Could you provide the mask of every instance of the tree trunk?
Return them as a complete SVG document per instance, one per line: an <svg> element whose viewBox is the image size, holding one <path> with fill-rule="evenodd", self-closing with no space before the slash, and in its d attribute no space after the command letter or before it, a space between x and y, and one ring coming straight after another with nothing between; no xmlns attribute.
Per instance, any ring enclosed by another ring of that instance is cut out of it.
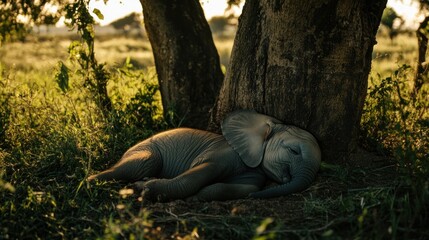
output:
<svg viewBox="0 0 429 240"><path fill-rule="evenodd" d="M416 97L419 91L423 85L424 83L425 78L427 78L426 73L427 75L428 67L424 65L426 64L426 54L428 46L428 36L427 38L428 32L427 27L429 23L429 17L427 17L420 23L419 27L416 32L417 37L418 41L418 58L417 67L414 79L414 87L412 95L414 97Z"/></svg>
<svg viewBox="0 0 429 240"><path fill-rule="evenodd" d="M267 1L246 1L240 21L232 53L231 60L212 121L219 123L227 113L235 109L254 109L262 113L273 116L287 123L301 127L313 133L319 141L322 151L324 161L333 162L342 162L347 158L354 147L367 88L367 80L371 65L373 46L376 42L375 37L387 0L358 1L350 0L307 0L303 1L283 0L271 0Z"/></svg>
<svg viewBox="0 0 429 240"><path fill-rule="evenodd" d="M175 126L185 126L203 129L207 128L210 112L216 100L223 81L223 74L220 67L219 57L213 41L210 29L200 4L198 0L140 0L143 10L145 25L153 50L164 111L165 118Z"/></svg>

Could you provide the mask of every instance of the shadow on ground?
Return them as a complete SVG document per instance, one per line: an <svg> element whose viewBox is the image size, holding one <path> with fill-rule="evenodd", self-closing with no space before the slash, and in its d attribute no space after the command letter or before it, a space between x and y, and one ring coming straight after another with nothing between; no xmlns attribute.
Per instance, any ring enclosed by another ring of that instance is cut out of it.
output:
<svg viewBox="0 0 429 240"><path fill-rule="evenodd" d="M180 200L164 203L137 202L135 207L150 212L153 228L164 238L180 238L184 237L210 239L247 239L256 238L265 239L326 238L347 238L363 230L362 222L359 218L367 208L377 208L381 203L383 196L393 189L396 176L395 166L387 158L370 153L363 150L359 151L351 156L350 165L346 166L323 164L315 184L304 192L274 199L245 199L232 201L190 202Z"/></svg>

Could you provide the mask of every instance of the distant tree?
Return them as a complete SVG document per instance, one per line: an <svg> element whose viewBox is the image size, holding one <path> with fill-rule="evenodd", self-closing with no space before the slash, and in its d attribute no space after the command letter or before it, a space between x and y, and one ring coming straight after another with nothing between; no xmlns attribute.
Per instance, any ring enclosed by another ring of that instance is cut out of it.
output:
<svg viewBox="0 0 429 240"><path fill-rule="evenodd" d="M35 26L39 27L43 25L46 26L48 32L49 32L49 28L57 24L61 17L61 14L55 11L51 14L47 14L47 15L44 14L39 17L34 23Z"/></svg>
<svg viewBox="0 0 429 240"><path fill-rule="evenodd" d="M210 28L213 33L219 33L224 32L226 27L229 23L229 19L225 16L214 16L209 20L209 24Z"/></svg>
<svg viewBox="0 0 429 240"><path fill-rule="evenodd" d="M387 28L390 39L392 40L396 37L404 22L403 18L399 15L396 12L393 8L389 7L388 7L384 9L381 21L381 24ZM399 25L395 25L399 20Z"/></svg>
<svg viewBox="0 0 429 240"><path fill-rule="evenodd" d="M40 0L36 1L20 0L2 0L0 6L0 43L10 40L19 39L24 39L28 31L33 25L48 24L55 24L64 12L65 4L69 1L65 0ZM56 7L57 11L52 11L52 7Z"/></svg>
<svg viewBox="0 0 429 240"><path fill-rule="evenodd" d="M140 30L142 26L142 18L141 14L135 13L134 12L122 18L116 20L109 24L112 26L116 29L121 30L126 34L132 29L136 29Z"/></svg>

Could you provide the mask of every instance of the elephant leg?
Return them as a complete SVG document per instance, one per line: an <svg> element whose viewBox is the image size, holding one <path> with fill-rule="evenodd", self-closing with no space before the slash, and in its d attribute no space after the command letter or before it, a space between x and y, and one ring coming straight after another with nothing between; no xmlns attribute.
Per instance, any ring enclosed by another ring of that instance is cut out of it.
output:
<svg viewBox="0 0 429 240"><path fill-rule="evenodd" d="M258 191L262 189L264 185L266 180L264 175L260 172L254 171L250 171L233 177L224 182L218 183L213 184L203 188L194 196L190 197L189 200L208 201L220 201L238 199L244 198L248 197L250 193Z"/></svg>
<svg viewBox="0 0 429 240"><path fill-rule="evenodd" d="M90 181L95 179L102 180L115 180L127 182L134 182L142 179L148 177L155 177L161 171L162 165L162 160L159 154L153 151L147 150L141 150L139 151L127 152L118 163L111 168L104 171L98 174L90 176L87 181Z"/></svg>
<svg viewBox="0 0 429 240"><path fill-rule="evenodd" d="M163 201L186 198L195 194L203 187L211 184L214 180L226 178L231 170L224 166L212 163L204 163L197 166L172 179L155 179L145 182L137 182L135 186L143 190L142 195L143 193L144 198L150 200Z"/></svg>

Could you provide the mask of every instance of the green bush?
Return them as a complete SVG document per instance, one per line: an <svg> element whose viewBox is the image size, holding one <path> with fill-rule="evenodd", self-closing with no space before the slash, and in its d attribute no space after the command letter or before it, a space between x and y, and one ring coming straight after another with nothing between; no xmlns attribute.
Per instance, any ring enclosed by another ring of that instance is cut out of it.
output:
<svg viewBox="0 0 429 240"><path fill-rule="evenodd" d="M12 93L4 91L7 89L8 81L8 75L7 77L3 68L3 66L0 62L0 148L2 148L6 147L6 131L8 127L10 122L10 118L11 110L9 104L9 100L11 97Z"/></svg>
<svg viewBox="0 0 429 240"><path fill-rule="evenodd" d="M112 75L109 96L115 99L114 109L107 117L103 114L81 79L61 64L55 78L40 77L36 74L26 73L26 78L20 79L14 74L8 74L14 71L2 68L0 82L0 210L0 235L6 239L39 238L94 238L102 236L116 236L108 222L118 218L118 213L112 203L121 200L118 183L99 184L95 189L85 182L86 176L116 162L127 148L164 127L162 117L155 77L147 71L122 68ZM138 217L142 219L148 215L143 212ZM131 229L129 234L143 233ZM115 87L115 82L128 88ZM122 200L127 207L131 200ZM128 221L122 220L121 226L126 226Z"/></svg>
<svg viewBox="0 0 429 240"><path fill-rule="evenodd" d="M31 69L7 69L0 64L0 238L9 239L37 238L122 239L154 239L179 237L190 238L213 236L233 236L240 239L269 239L282 237L339 239L347 237L364 239L407 238L421 238L429 235L427 231L429 194L428 185L429 102L427 85L417 94L411 92L412 87L408 85L412 69L404 65L387 78L376 77L372 79L364 109L361 126L361 143L392 159L398 178L388 178L389 183L385 185L372 184L373 176L383 174L379 169L345 168L339 165L331 165L324 163L314 188L304 193L272 200L245 200L205 204L180 201L164 204L143 204L141 199L129 194L129 190L120 190L124 186L115 182L89 184L84 180L87 175L113 165L130 146L152 134L167 127L163 119L155 70L151 68L143 70L135 69L128 58L122 66L107 69L109 78L106 85L113 109L107 114L103 113L84 81L69 62L60 63L55 75L51 69L44 74ZM273 205L282 208L272 216L263 216ZM247 207L251 210L242 215L234 215L233 210ZM246 204L254 204L266 209L254 212ZM280 216L292 205L292 216ZM170 208L182 209L186 213L176 214ZM145 207L159 210L151 215ZM210 208L211 204L217 206L214 212Z"/></svg>
<svg viewBox="0 0 429 240"><path fill-rule="evenodd" d="M407 65L403 65L396 70L391 76L384 79L371 79L373 86L369 88L369 92L365 104L361 123L362 131L362 135L369 145L377 148L385 154L391 154L397 159L400 169L405 171L408 177L416 176L427 176L429 169L428 155L429 151L429 92L427 86L419 91L418 93L414 93L412 87L409 83L408 78L412 69ZM378 84L374 83L376 81L380 82Z"/></svg>
<svg viewBox="0 0 429 240"><path fill-rule="evenodd" d="M429 90L427 85L417 93L413 92L413 88L408 80L413 72L409 65L402 65L390 77L384 78L371 79L373 85L370 89L366 100L361 124L363 141L368 146L378 150L382 154L392 156L399 175L398 182L392 182L392 185L396 185L395 191L391 193L382 206L385 212L390 214L390 220L393 227L390 231L393 237L400 231L407 236L416 236L416 229L425 229L424 225L429 221Z"/></svg>

